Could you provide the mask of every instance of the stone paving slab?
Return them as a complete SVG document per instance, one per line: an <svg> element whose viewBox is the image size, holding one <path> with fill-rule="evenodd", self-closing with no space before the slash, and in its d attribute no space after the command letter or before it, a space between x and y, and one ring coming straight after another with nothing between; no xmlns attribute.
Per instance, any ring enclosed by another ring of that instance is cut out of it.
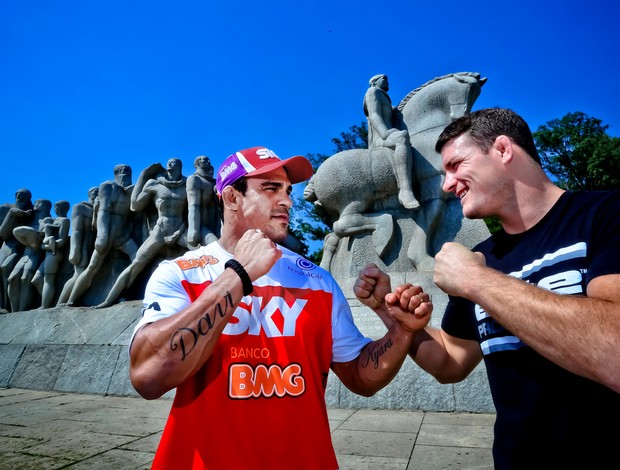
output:
<svg viewBox="0 0 620 470"><path fill-rule="evenodd" d="M408 470L427 470L432 469L453 470L462 469L493 470L494 467L490 449L459 447L431 446L416 445L409 461Z"/></svg>
<svg viewBox="0 0 620 470"><path fill-rule="evenodd" d="M355 431L339 428L332 432L332 440L337 454L391 458L408 459L412 453L416 437L416 433L399 432Z"/></svg>
<svg viewBox="0 0 620 470"><path fill-rule="evenodd" d="M158 444L172 401L166 398L149 401L136 397L107 396L12 388L0 388L0 469L19 469L148 470ZM493 469L491 449L494 414L428 412L401 410L329 408L328 412L333 441L341 469L377 470Z"/></svg>

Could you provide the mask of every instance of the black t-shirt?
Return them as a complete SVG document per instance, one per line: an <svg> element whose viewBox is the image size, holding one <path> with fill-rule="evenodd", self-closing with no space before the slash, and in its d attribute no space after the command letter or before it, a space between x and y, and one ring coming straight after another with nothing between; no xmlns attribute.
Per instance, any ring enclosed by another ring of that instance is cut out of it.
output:
<svg viewBox="0 0 620 470"><path fill-rule="evenodd" d="M597 469L595 463L617 458L616 445L620 444L620 395L601 385L567 371L543 357L490 317L481 307L461 298L451 297L442 321L442 329L452 336L479 341L497 414L493 450L496 468L569 468L578 468L582 465ZM597 276L620 273L620 191L593 192L565 192L554 206L537 225L525 232L515 235L498 232L473 249L485 254L487 265L502 272L561 294L572 295L585 295L587 283Z"/></svg>

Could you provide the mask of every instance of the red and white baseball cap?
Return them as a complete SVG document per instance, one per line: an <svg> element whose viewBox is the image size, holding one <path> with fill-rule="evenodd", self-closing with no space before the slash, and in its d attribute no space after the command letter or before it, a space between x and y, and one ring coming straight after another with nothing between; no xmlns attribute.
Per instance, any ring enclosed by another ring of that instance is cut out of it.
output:
<svg viewBox="0 0 620 470"><path fill-rule="evenodd" d="M286 170L291 184L299 183L308 179L313 175L313 169L309 160L302 156L294 156L286 160L282 160L270 149L263 147L253 147L247 149L241 150L227 157L217 172L216 181L216 190L218 195L221 195L223 189L232 184L243 176L257 176L272 171L283 166Z"/></svg>

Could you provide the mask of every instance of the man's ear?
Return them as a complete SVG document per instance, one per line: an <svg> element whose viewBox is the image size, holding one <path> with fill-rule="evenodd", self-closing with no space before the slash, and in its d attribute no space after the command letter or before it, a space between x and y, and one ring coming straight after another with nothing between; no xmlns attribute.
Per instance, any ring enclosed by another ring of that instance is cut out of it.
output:
<svg viewBox="0 0 620 470"><path fill-rule="evenodd" d="M240 193L231 185L224 187L221 196L224 208L232 211L236 211L238 207Z"/></svg>
<svg viewBox="0 0 620 470"><path fill-rule="evenodd" d="M513 158L513 154L514 148L511 140L508 136L504 135L500 135L495 138L493 145L494 150L499 154L504 162L505 163L509 162Z"/></svg>

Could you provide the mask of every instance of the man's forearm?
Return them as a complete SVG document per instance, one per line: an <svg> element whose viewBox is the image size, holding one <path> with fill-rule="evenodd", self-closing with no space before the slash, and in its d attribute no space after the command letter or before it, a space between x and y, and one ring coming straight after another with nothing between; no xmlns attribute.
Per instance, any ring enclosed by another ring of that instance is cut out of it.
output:
<svg viewBox="0 0 620 470"><path fill-rule="evenodd" d="M243 296L241 281L236 273L227 270L193 303L184 310L172 316L144 326L136 335L131 347L131 368L132 382L137 391L146 398L157 398L167 391L176 387L204 366L221 334Z"/></svg>
<svg viewBox="0 0 620 470"><path fill-rule="evenodd" d="M597 378L598 371L615 366L615 372L610 371L603 373L609 377L618 373L618 339L620 335L620 310L617 302L600 298L555 293L484 266L484 273L471 277L485 280L478 285L470 287L468 291L468 298L482 307L486 313L528 345L553 362L573 372L599 381L608 382L608 379ZM608 287L599 289L601 296L614 296L613 291L617 289L614 282L610 282ZM591 286L597 282L598 278L590 282ZM620 386L616 378L616 386Z"/></svg>
<svg viewBox="0 0 620 470"><path fill-rule="evenodd" d="M368 344L361 352L356 364L358 379L357 385L360 389L356 393L369 396L374 394L383 388L396 376L408 354L411 345L413 334L404 330L399 325L394 324L388 331L384 337Z"/></svg>

